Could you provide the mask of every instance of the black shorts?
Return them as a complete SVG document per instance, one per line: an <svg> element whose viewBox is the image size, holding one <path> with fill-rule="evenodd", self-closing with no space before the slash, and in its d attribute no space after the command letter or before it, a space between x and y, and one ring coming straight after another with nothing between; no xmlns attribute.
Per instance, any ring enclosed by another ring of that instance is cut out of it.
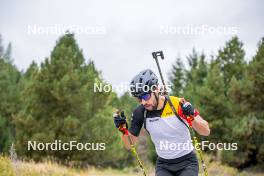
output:
<svg viewBox="0 0 264 176"><path fill-rule="evenodd" d="M166 159L158 157L156 165L156 176L198 176L199 169L198 162L195 152L192 151L192 152L179 158L173 159Z"/></svg>

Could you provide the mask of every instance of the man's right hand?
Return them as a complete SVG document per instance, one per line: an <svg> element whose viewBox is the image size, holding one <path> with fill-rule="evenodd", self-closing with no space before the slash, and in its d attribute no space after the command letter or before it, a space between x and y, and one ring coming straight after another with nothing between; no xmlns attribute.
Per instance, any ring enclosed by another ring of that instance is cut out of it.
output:
<svg viewBox="0 0 264 176"><path fill-rule="evenodd" d="M128 127L125 115L124 116L124 111L121 111L121 114L118 110L117 112L115 112L113 116L114 116L114 122L117 129L118 127L119 131L121 131L124 135L126 132Z"/></svg>

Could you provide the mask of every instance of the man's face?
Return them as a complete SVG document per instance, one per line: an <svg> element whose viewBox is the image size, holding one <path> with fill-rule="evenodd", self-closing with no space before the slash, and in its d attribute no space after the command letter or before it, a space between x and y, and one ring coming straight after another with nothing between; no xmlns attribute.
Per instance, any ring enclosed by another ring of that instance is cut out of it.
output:
<svg viewBox="0 0 264 176"><path fill-rule="evenodd" d="M154 110L154 109L157 105L157 101L156 101L154 93L153 92L148 94L147 94L143 96L141 97L143 98L138 98L139 103L143 105L145 108L146 109L150 111Z"/></svg>

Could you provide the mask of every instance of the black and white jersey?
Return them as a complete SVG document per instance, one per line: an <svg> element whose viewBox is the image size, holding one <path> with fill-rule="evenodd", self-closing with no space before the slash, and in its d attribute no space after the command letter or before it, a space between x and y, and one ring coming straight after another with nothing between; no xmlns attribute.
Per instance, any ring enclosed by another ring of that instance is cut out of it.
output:
<svg viewBox="0 0 264 176"><path fill-rule="evenodd" d="M130 133L135 136L139 136L140 131L144 124L147 131L149 132L151 139L155 146L156 151L159 157L166 159L173 159L178 158L187 154L193 151L193 147L189 130L186 126L187 123L184 119L185 124L178 119L173 112L166 98L163 108L160 110L146 111L143 105L139 105L133 112L131 122L131 126L129 129ZM180 107L180 100L178 97L170 96L170 98L177 112Z"/></svg>

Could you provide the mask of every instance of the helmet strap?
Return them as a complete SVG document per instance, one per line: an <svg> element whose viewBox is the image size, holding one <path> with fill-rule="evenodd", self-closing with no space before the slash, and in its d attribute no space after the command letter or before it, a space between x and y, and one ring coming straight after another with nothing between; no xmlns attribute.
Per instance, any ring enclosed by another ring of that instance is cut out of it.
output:
<svg viewBox="0 0 264 176"><path fill-rule="evenodd" d="M155 107L153 108L156 110L157 110L159 103L159 96L160 96L159 92L157 96L155 92L153 92L154 95L157 103Z"/></svg>

